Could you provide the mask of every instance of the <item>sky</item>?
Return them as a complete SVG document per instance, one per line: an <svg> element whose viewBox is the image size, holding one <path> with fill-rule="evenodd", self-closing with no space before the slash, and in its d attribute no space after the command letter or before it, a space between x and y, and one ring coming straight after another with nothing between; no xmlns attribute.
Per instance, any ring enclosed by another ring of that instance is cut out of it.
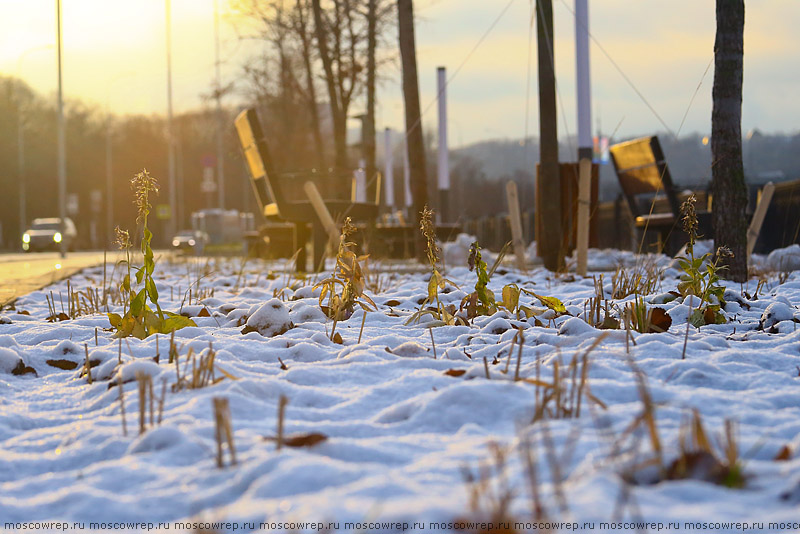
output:
<svg viewBox="0 0 800 534"><path fill-rule="evenodd" d="M590 0L592 127L618 139L659 132L709 134L716 4L713 0ZM488 139L538 136L535 32L530 32L531 0L415 0L418 62L424 125L436 130L436 66L446 66L448 74L449 139L453 147ZM166 113L165 0L63 0L63 85L66 98L79 98L116 113ZM746 0L743 114L743 133L756 128L768 133L794 133L800 131L800 31L800 3L796 0ZM44 95L56 94L55 0L0 0L0 74L19 76ZM173 105L176 113L201 107L214 82L214 0L172 0L172 65ZM559 136L576 134L573 0L553 0L559 126ZM220 35L223 84L238 80L243 65L259 48L252 42L238 39L236 25L225 0L218 0L221 12ZM385 81L379 90L378 127L403 128L403 113L399 61L384 72Z"/></svg>

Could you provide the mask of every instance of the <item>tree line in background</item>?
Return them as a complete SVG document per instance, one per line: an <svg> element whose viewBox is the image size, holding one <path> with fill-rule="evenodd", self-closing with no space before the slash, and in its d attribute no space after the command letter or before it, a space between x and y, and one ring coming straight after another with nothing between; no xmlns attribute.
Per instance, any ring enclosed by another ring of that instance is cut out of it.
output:
<svg viewBox="0 0 800 534"><path fill-rule="evenodd" d="M145 167L166 186L167 166L165 119L159 116L108 116L103 110L76 100L67 101L68 192L78 195L78 214L74 217L84 246L91 246L91 226L94 221L97 245L103 247L113 229L105 228L107 139L111 131L113 224L133 228L136 213L129 201L129 179ZM0 177L0 222L3 248L19 248L19 217L18 120L24 121L24 179L27 186L27 222L36 217L54 216L58 213L56 190L56 112L54 102L37 94L23 83L11 78L0 78ZM524 146L513 140L485 141L451 151L452 202L462 217L471 219L506 211L504 191L496 181L513 179L518 185L522 210L531 209L534 200L533 169L538 157L538 142L534 137ZM180 226L189 226L192 211L215 205L216 196L200 192L204 160L215 155L215 116L212 107L175 116L179 191L182 207ZM743 148L745 174L749 185L782 175L793 180L800 177L800 135L765 134L755 131L745 136ZM676 139L660 136L676 183L683 186L705 186L710 181L710 148L697 133ZM229 208L255 212L256 205L241 159L238 144L231 128L224 131L224 152L228 177L225 184ZM313 130L286 121L283 126L297 128L291 143L280 142L284 149L275 153L282 170L305 168L316 155ZM601 200L613 200L619 191L613 169L605 165L601 171ZM435 135L426 131L430 199L435 193ZM401 208L404 196L401 150L395 150L395 197ZM330 122L324 100L317 105L322 127L319 136L330 141ZM271 109L267 117L279 117L280 104L265 92L256 102ZM276 145L284 134L274 121L269 121L269 135ZM234 111L226 110L226 124L232 124ZM329 142L324 153L332 159L334 147ZM93 205L92 192L100 196L99 206ZM165 189L156 204L167 201ZM376 151L382 169L382 148ZM297 104L306 114L309 108ZM569 143L562 143L565 154Z"/></svg>
<svg viewBox="0 0 800 534"><path fill-rule="evenodd" d="M259 44L260 52L244 69L250 101L257 103L261 116L269 119L265 125L268 135L280 140L281 152L275 155L278 170L313 166L318 169L349 169L362 159L368 176L373 177L376 171L375 112L380 69L393 61L396 54L392 39L396 20L395 1L388 0L233 0L232 5L242 38ZM348 147L348 120L360 119L364 146Z"/></svg>
<svg viewBox="0 0 800 534"><path fill-rule="evenodd" d="M65 104L67 152L67 193L77 197L77 213L70 215L77 224L80 247L103 247L112 240L113 228L106 228L106 208L111 204L114 225L131 228L135 226L136 213L130 202L130 178L145 167L161 182L162 192L154 204L167 204L167 147L165 118L154 115L117 116L73 98ZM24 183L26 197L26 226L35 217L53 217L58 215L57 181L56 110L55 102L36 93L23 82L9 77L0 77L0 186L3 193L0 197L0 233L3 248L19 249L19 237L24 229L20 227L20 187ZM211 107L176 115L174 122L177 150L178 199L182 199L181 226L189 226L189 216L192 211L212 206L213 199L199 189L204 164L215 157L215 112ZM237 207L251 209L254 205L246 180L226 180L226 191ZM232 133L226 132L224 149L226 157L231 159L230 174L241 176L244 170L238 162L238 147ZM109 147L111 154L111 193L107 192L107 161ZM20 169L19 130L22 121L23 159ZM226 121L232 125L232 115Z"/></svg>
<svg viewBox="0 0 800 534"><path fill-rule="evenodd" d="M216 90L226 94L234 85L247 104L259 108L279 172L310 167L341 170L354 167L363 158L369 177L376 173L375 116L378 70L393 58L385 37L395 21L393 0L233 0L232 6L243 29L240 36L257 51L243 67L238 83ZM72 216L78 227L81 246L103 246L110 241L111 229L105 227L107 205L112 205L114 224L131 227L136 216L127 199L129 178L145 167L161 181L163 203L167 203L167 146L165 118L158 116L115 116L75 99L66 103L67 191L77 197L78 209ZM16 248L23 228L34 218L58 214L56 187L56 112L54 103L34 93L26 84L11 78L0 78L0 159L1 247ZM214 111L209 107L175 116L173 128L176 136L178 227L188 227L192 211L214 205L212 195L201 192L199 185L205 167L214 167L216 125ZM234 161L226 166L231 177L225 180L227 207L251 211L257 207L239 157L239 149L231 128L224 131L223 158ZM348 120L356 107L362 112L364 147L347 147ZM20 186L24 182L27 193L26 222L20 222ZM112 187L109 195L106 183L108 151L112 162ZM23 123L23 157L19 157L18 124ZM223 123L232 125L233 113L227 109ZM340 190L341 183L325 189Z"/></svg>
<svg viewBox="0 0 800 534"><path fill-rule="evenodd" d="M221 91L236 90L242 102L258 107L278 171L352 168L363 161L369 177L375 177L382 150L376 148L375 110L380 75L397 62L396 3L392 0L231 0L239 37L254 51L235 83ZM165 120L162 116L116 116L77 100L67 101L67 191L77 196L78 210L73 217L78 227L82 246L103 246L109 243L112 229L105 224L107 205L113 206L113 224L132 228L136 216L128 200L129 178L145 167L162 182L162 197L155 204L167 203L167 146ZM0 77L0 213L0 246L17 249L20 232L20 183L27 184L26 219L57 214L56 181L56 112L54 102L39 95L17 79ZM451 151L452 206L462 218L470 219L506 211L504 193L495 180L514 180L518 186L523 211L534 206L533 170L539 158L538 140L530 137L525 144L510 140L485 142ZM216 195L202 192L199 186L205 167L214 167L216 119L211 105L176 116L178 227L188 227L192 211L214 206ZM800 136L765 135L755 132L747 135L743 147L745 176L752 184L761 172L780 171L788 178L800 177ZM711 172L711 150L698 134L675 139L663 134L660 138L677 184L697 187L709 183ZM223 155L228 176L225 181L227 207L252 212L256 207L232 127L224 129ZM601 169L601 199L612 200L619 190L610 165ZM404 195L401 146L395 146L395 199L402 208ZM428 157L428 198L436 198L435 157ZM326 196L349 196L349 184L321 184ZM348 130L361 127L363 145L348 146ZM432 156L437 139L426 131L425 150ZM106 189L108 149L111 153L111 195ZM21 121L24 149L20 168L18 131ZM232 125L234 109L224 109L225 125ZM563 153L575 153L567 142L559 149ZM157 230L157 237L170 238Z"/></svg>

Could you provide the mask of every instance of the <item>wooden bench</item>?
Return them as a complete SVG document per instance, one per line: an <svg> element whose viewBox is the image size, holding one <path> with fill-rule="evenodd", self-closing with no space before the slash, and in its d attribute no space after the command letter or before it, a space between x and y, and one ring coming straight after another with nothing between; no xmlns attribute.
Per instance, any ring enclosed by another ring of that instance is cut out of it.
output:
<svg viewBox="0 0 800 534"><path fill-rule="evenodd" d="M634 223L634 227L643 231L651 230L659 233L659 245L672 255L683 244L669 238L674 233L682 236L680 216L680 198L674 187L669 169L657 136L651 136L615 144L610 147L610 154L624 196L627 201ZM711 236L711 216L706 206L698 202L696 208L700 222L700 234Z"/></svg>
<svg viewBox="0 0 800 534"><path fill-rule="evenodd" d="M250 175L253 188L263 215L269 220L281 220L294 224L294 249L298 252L296 262L296 271L306 272L307 260L305 246L310 237L313 242L313 271L320 271L323 266L323 257L328 235L310 200L302 192L305 181L314 177L313 173L293 173L280 176L274 169L268 146L255 109L250 108L241 112L235 120L235 125ZM373 221L378 215L378 205L371 203L358 203L345 200L332 200L325 199L324 204L331 216L339 221L349 216L354 222ZM296 197L302 200L291 200L291 192Z"/></svg>

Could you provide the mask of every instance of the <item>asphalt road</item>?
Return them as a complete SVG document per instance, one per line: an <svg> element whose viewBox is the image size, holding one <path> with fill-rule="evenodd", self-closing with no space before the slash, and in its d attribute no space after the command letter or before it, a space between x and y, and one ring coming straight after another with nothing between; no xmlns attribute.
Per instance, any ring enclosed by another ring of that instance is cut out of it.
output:
<svg viewBox="0 0 800 534"><path fill-rule="evenodd" d="M6 253L0 254L0 308L6 305L21 296L76 273L85 268L102 264L104 252L78 252L68 253L63 260L57 252L28 253ZM113 262L117 260L118 251L108 252L108 261Z"/></svg>

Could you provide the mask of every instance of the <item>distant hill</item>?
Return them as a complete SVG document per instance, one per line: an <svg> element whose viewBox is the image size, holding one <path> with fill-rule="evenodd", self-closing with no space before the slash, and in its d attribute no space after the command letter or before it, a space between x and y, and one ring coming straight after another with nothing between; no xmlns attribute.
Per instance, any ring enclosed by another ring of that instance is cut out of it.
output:
<svg viewBox="0 0 800 534"><path fill-rule="evenodd" d="M790 135L766 135L756 131L743 140L743 150L745 171L748 183L755 185L770 180L783 180L800 179L800 134ZM504 139L483 141L452 150L453 160L468 158L474 161L489 181L506 179L522 172L533 176L539 157L539 144L537 138L531 138L526 144L519 140ZM703 137L698 134L689 134L676 140L668 134L660 133L659 137L674 181L679 185L701 187L710 182L711 174L711 161L710 144L703 144ZM610 164L601 167L601 200L613 199L619 190L613 168ZM561 161L575 161L576 141L560 142L559 152ZM611 142L623 141L627 139L618 139Z"/></svg>

